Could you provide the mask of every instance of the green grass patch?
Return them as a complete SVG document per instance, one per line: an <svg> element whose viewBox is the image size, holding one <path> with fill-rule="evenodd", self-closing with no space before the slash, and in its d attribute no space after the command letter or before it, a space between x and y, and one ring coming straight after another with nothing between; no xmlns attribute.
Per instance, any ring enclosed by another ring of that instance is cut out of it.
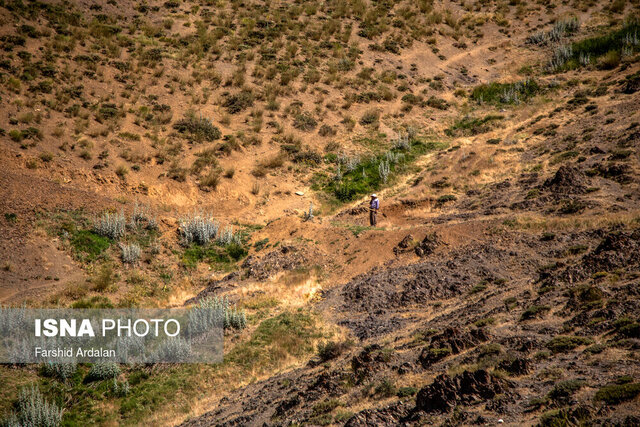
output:
<svg viewBox="0 0 640 427"><path fill-rule="evenodd" d="M235 263L243 258L248 254L248 250L243 244L233 243L223 246L213 243L205 246L193 244L184 250L181 260L183 265L189 269L197 268L198 263L205 261L210 264L214 269L225 271L233 269Z"/></svg>
<svg viewBox="0 0 640 427"><path fill-rule="evenodd" d="M625 401L631 400L640 394L640 383L627 383L625 384L618 384L606 386L597 391L594 398L597 401L603 401L608 404L615 405Z"/></svg>
<svg viewBox="0 0 640 427"><path fill-rule="evenodd" d="M79 230L74 233L70 240L71 245L75 256L84 262L91 262L97 259L110 247L111 241L109 238L101 236L89 230Z"/></svg>
<svg viewBox="0 0 640 427"><path fill-rule="evenodd" d="M352 169L343 164L340 164L338 159L332 159L335 165L332 177L324 173L318 173L314 178L315 183L312 188L316 190L322 190L340 202L347 202L352 201L364 195L376 191L393 182L396 177L410 171L412 163L416 161L419 157L431 151L446 149L447 144L438 142L424 142L415 139L408 149L393 148L386 152L376 155L372 155L358 162ZM389 173L386 184L380 172L380 165L384 162L388 162L389 168Z"/></svg>
<svg viewBox="0 0 640 427"><path fill-rule="evenodd" d="M504 119L504 116L500 115L491 114L481 118L477 118L466 116L455 122L453 126L445 130L445 134L451 137L460 136L473 136L488 132L494 128L496 122Z"/></svg>
<svg viewBox="0 0 640 427"><path fill-rule="evenodd" d="M502 104L516 104L522 101L525 101L540 92L541 88L535 80L531 79L527 79L522 81L513 83L500 83L494 82L487 84L483 84L474 88L471 94L471 99L479 103Z"/></svg>
<svg viewBox="0 0 640 427"><path fill-rule="evenodd" d="M265 371L279 367L289 357L300 357L315 352L315 342L323 336L316 324L316 320L312 314L302 310L292 312L285 312L261 322L256 329L249 340L234 347L225 358L225 363L230 363L238 366L246 370L259 371Z"/></svg>
<svg viewBox="0 0 640 427"><path fill-rule="evenodd" d="M546 347L555 353L559 353L566 352L570 351L580 346L585 345L589 345L593 343L592 339L587 337L573 336L557 336L547 342Z"/></svg>
<svg viewBox="0 0 640 427"><path fill-rule="evenodd" d="M605 69L611 69L616 67L619 63L625 49L630 53L637 53L640 49L637 44L630 43L630 41L638 38L640 34L640 25L637 21L627 23L621 28L599 36L589 38L576 42L571 45L571 54L566 60L563 65L557 68L556 71L564 71L576 69L586 65L595 64L598 68Z"/></svg>

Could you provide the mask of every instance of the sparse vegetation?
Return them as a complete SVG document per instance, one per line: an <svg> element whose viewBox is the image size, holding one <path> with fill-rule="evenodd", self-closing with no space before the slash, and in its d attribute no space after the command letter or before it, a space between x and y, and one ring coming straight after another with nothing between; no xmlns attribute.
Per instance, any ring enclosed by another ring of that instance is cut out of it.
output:
<svg viewBox="0 0 640 427"><path fill-rule="evenodd" d="M472 99L479 103L510 104L517 104L530 98L538 93L541 89L536 81L529 79L514 83L493 83L481 85L473 89L471 96Z"/></svg>
<svg viewBox="0 0 640 427"><path fill-rule="evenodd" d="M549 341L545 346L555 353L567 352L576 348L580 346L592 344L593 340L587 337L571 336L557 336Z"/></svg>
<svg viewBox="0 0 640 427"><path fill-rule="evenodd" d="M640 383L626 383L624 384L616 384L605 386L597 391L594 398L597 401L602 401L610 405L616 405L625 401L631 400L640 394Z"/></svg>
<svg viewBox="0 0 640 427"><path fill-rule="evenodd" d="M197 142L208 141L214 141L222 137L222 132L215 126L212 123L209 119L202 117L196 117L195 114L190 114L175 123L173 127L179 132L187 135L193 140Z"/></svg>
<svg viewBox="0 0 640 427"><path fill-rule="evenodd" d="M29 388L25 388L21 391L16 404L17 411L9 416L3 423L9 426L27 426L58 427L61 423L63 411L56 404L48 402L43 396L38 388L33 386Z"/></svg>
<svg viewBox="0 0 640 427"><path fill-rule="evenodd" d="M174 0L156 2L0 1L0 104L1 183L4 199L0 301L32 308L63 307L82 309L186 306L224 311L224 355L220 364L87 364L0 365L0 413L9 415L8 425L151 425L162 423L317 425L372 424L460 425L489 423L559 425L634 425L640 389L635 378L640 321L637 300L638 269L638 98L640 94L638 1L431 1L229 2ZM368 194L380 193L379 226L368 226ZM175 343L162 350L173 354L190 350Z"/></svg>

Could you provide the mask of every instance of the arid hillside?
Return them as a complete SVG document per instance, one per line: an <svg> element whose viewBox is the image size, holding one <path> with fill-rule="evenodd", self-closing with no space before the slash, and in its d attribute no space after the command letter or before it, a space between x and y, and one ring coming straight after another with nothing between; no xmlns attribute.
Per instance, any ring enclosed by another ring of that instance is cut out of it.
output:
<svg viewBox="0 0 640 427"><path fill-rule="evenodd" d="M216 304L226 309L224 362L218 365L146 365L0 366L0 421L27 422L20 392L33 385L62 425L484 425L639 425L640 405L640 3L636 1L326 1L88 1L0 0L0 305L40 307L171 307ZM382 206L376 227L369 226L367 196L377 192Z"/></svg>

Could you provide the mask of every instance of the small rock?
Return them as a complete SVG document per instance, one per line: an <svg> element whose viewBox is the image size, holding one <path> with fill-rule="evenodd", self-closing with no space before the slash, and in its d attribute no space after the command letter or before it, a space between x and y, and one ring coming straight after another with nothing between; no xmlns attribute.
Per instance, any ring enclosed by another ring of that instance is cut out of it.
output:
<svg viewBox="0 0 640 427"><path fill-rule="evenodd" d="M303 196L304 194L304 192L302 191L296 191L295 194L299 196Z"/></svg>

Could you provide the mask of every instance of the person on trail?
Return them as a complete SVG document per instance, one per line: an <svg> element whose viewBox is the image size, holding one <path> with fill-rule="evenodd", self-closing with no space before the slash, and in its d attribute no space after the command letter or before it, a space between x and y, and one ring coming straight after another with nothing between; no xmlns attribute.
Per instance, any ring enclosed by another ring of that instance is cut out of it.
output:
<svg viewBox="0 0 640 427"><path fill-rule="evenodd" d="M377 224L377 214L380 206L379 201L376 194L372 194L371 197L369 209L370 217L370 225L372 226L376 226Z"/></svg>

